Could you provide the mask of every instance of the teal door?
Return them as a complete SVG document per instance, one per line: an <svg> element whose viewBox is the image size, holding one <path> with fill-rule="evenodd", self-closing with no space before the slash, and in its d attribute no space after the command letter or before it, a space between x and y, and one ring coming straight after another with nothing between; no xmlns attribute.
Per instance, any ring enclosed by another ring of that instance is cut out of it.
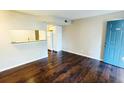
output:
<svg viewBox="0 0 124 93"><path fill-rule="evenodd" d="M107 24L106 40L105 42L104 57L104 62L117 66L122 67L124 68L124 28L123 23L124 25L124 20L119 20L115 21L109 21Z"/></svg>

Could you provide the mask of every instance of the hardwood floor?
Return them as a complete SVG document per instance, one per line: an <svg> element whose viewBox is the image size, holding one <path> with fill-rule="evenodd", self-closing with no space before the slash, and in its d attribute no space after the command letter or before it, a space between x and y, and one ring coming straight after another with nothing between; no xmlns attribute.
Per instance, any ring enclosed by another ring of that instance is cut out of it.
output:
<svg viewBox="0 0 124 93"><path fill-rule="evenodd" d="M50 52L49 53L49 57L24 65L8 70L0 73L0 81L1 83L5 82L14 83L14 82L21 83L25 82L29 83L33 82L46 83L60 83L58 82L65 83L99 83L110 82L114 83L118 82L124 82L124 69L120 68L107 64L104 63L97 60L96 60L81 56L66 52L62 51L58 53Z"/></svg>

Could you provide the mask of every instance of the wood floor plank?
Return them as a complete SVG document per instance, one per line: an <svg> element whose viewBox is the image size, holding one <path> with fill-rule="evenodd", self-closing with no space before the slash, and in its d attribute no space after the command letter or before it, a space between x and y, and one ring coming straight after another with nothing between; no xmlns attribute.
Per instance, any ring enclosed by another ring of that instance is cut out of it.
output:
<svg viewBox="0 0 124 93"><path fill-rule="evenodd" d="M0 82L3 83L119 83L124 82L124 69L122 68L118 68L118 67L107 64L98 60L92 59L87 57L81 56L63 51L57 53L53 52L49 52L49 57L47 58L41 59L24 65L20 66L4 71L0 73Z"/></svg>

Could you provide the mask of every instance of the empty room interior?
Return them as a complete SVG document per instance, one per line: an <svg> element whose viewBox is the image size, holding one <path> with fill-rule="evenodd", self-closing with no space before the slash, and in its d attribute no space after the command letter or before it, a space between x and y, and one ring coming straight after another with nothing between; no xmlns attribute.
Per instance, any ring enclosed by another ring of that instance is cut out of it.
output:
<svg viewBox="0 0 124 93"><path fill-rule="evenodd" d="M123 83L124 81L124 11L114 10L0 10L0 83Z"/></svg>

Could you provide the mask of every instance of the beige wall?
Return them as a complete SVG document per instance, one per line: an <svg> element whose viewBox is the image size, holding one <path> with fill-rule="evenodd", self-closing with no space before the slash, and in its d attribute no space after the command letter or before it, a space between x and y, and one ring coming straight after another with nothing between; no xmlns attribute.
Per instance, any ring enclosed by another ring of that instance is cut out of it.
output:
<svg viewBox="0 0 124 93"><path fill-rule="evenodd" d="M106 27L106 23L108 20L112 20L124 18L124 12L120 12L116 13L112 13L108 15L98 16L89 18L81 19L73 21L71 25L65 26L64 25L63 34L63 50L66 51L82 55L87 56L93 58L102 60L103 58L104 45L105 39Z"/></svg>
<svg viewBox="0 0 124 93"><path fill-rule="evenodd" d="M37 17L29 15L19 13L11 11L0 11L0 71L2 71L16 66L37 60L43 58L43 57L47 57L47 41L34 42L30 43L18 44L11 44L11 41L9 33L10 30L33 30L38 29L44 31L46 31L46 25L45 23L41 23L37 18Z"/></svg>

